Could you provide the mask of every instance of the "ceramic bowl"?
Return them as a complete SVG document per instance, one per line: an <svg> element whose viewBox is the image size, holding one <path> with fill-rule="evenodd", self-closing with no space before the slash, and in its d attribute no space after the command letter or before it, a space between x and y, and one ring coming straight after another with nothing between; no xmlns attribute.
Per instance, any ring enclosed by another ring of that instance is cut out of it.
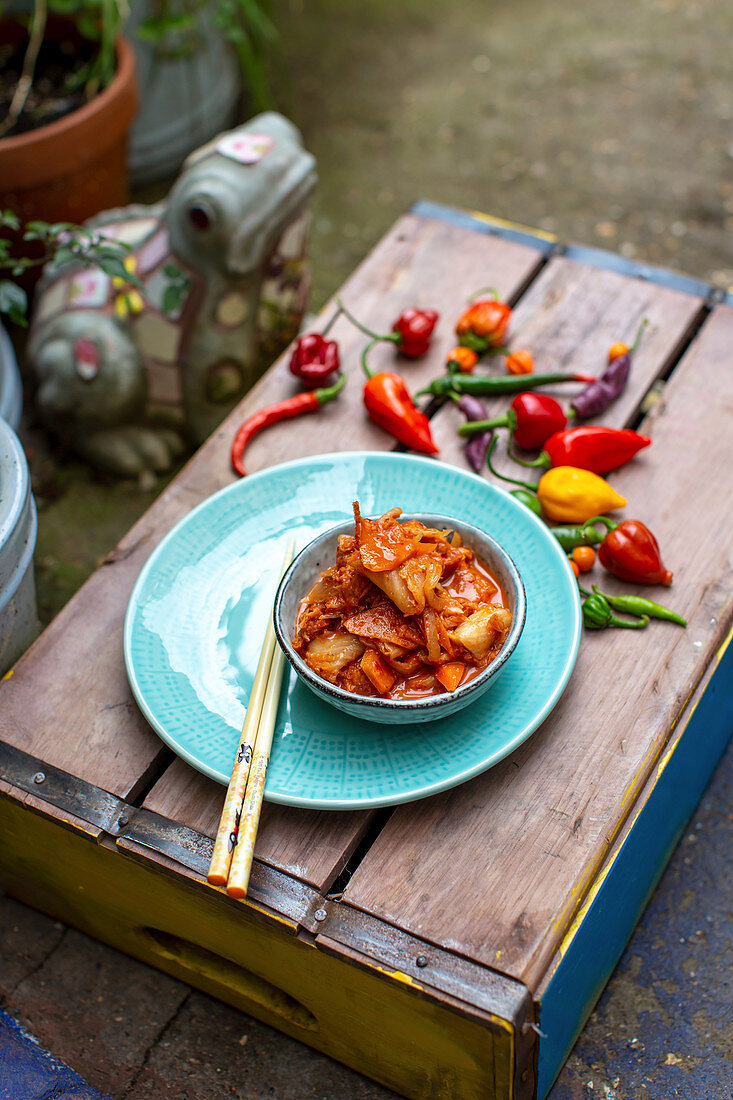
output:
<svg viewBox="0 0 733 1100"><path fill-rule="evenodd" d="M435 720L452 714L476 700L490 688L505 667L520 638L526 618L526 602L524 585L516 565L504 549L488 534L469 524L443 515L420 513L401 517L418 519L430 527L454 530L460 534L465 544L474 550L502 585L513 617L512 626L498 655L480 674L453 691L414 700L396 700L356 694L341 688L318 676L295 651L292 645L298 606L321 572L335 563L338 539L341 534L353 534L353 520L346 521L321 534L300 551L282 578L274 602L274 627L279 644L301 680L318 696L353 717L379 723L394 724L418 723Z"/></svg>

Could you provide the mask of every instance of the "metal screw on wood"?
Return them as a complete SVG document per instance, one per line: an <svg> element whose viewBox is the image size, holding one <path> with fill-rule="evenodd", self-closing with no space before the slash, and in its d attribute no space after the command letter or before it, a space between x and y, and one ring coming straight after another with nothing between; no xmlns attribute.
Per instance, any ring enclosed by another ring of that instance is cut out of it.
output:
<svg viewBox="0 0 733 1100"><path fill-rule="evenodd" d="M46 778L46 774L40 771L34 775L33 780L35 784L40 784L44 782Z"/></svg>
<svg viewBox="0 0 733 1100"><path fill-rule="evenodd" d="M326 919L328 915L326 909L320 908L315 911L314 916L315 920L322 921Z"/></svg>
<svg viewBox="0 0 733 1100"><path fill-rule="evenodd" d="M429 961L427 956L423 955L419 955L416 959L416 963L417 967L422 968L426 967Z"/></svg>

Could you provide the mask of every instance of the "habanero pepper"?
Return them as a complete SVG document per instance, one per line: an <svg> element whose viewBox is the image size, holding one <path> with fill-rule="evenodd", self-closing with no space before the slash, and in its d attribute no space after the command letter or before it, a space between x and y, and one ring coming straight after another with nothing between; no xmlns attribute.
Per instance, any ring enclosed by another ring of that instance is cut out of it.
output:
<svg viewBox="0 0 733 1100"><path fill-rule="evenodd" d="M414 404L402 376L394 372L372 372L366 361L367 354L374 341L363 350L361 360L367 379L363 391L363 398L366 410L371 420L409 448L427 454L437 454L439 449L433 441L428 419Z"/></svg>
<svg viewBox="0 0 733 1100"><path fill-rule="evenodd" d="M479 360L478 354L474 351L467 347L459 345L451 349L446 356L446 366L449 371L458 371L465 374L472 374Z"/></svg>
<svg viewBox="0 0 733 1100"><path fill-rule="evenodd" d="M523 449L532 450L542 446L547 438L557 433L568 421L560 404L552 396L523 391L515 397L505 414L486 421L462 425L459 429L459 436L470 436L499 427L508 427L512 439Z"/></svg>
<svg viewBox="0 0 733 1100"><path fill-rule="evenodd" d="M514 375L524 375L533 373L534 369L534 360L532 355L527 349L517 349L508 355L505 362L505 368L508 373Z"/></svg>
<svg viewBox="0 0 733 1100"><path fill-rule="evenodd" d="M609 627L614 627L634 629L644 629L648 624L649 618L646 614L634 620L628 619L620 619L614 615L608 600L599 591L592 594L587 593L582 605L582 611L584 626L588 629L603 629Z"/></svg>
<svg viewBox="0 0 733 1100"><path fill-rule="evenodd" d="M354 317L341 301L337 300L338 309L362 332L371 338L372 344L376 342L393 342L401 354L409 358L418 358L426 354L429 349L434 328L439 318L438 313L431 309L422 309L411 307L403 311L393 325L390 334L377 334L370 330Z"/></svg>
<svg viewBox="0 0 733 1100"><path fill-rule="evenodd" d="M311 333L298 338L289 362L289 368L292 374L299 378L307 388L313 389L324 384L340 367L339 349L336 341L327 341L322 334Z"/></svg>
<svg viewBox="0 0 733 1100"><path fill-rule="evenodd" d="M233 470L243 478L247 473L243 460L245 450L251 439L263 429L286 419L294 418L308 412L316 411L337 396L346 383L346 375L341 375L337 382L328 387L300 393L290 398L260 410L245 420L236 432L231 448L230 457Z"/></svg>
<svg viewBox="0 0 733 1100"><path fill-rule="evenodd" d="M487 464L492 473L501 479L536 493L546 519L551 522L585 524L600 512L611 511L624 506L626 502L604 479L591 472L568 466L553 468L542 476L537 484L525 483L501 474L492 467L491 458L495 443L493 439L487 457Z"/></svg>
<svg viewBox="0 0 733 1100"><path fill-rule="evenodd" d="M598 549L599 560L606 570L619 579L631 583L671 585L674 574L665 567L662 561L658 543L652 532L638 519L626 519L617 523L601 515L588 519L588 524L601 523L608 529Z"/></svg>
<svg viewBox="0 0 733 1100"><path fill-rule="evenodd" d="M515 458L519 464L529 467L543 467L547 469L563 465L570 465L599 474L605 474L617 469L629 461L642 449L652 444L651 438L629 429L619 429L603 426L584 425L557 431L545 439L542 451L538 458L530 462Z"/></svg>
<svg viewBox="0 0 733 1100"><path fill-rule="evenodd" d="M500 347L506 334L512 313L511 307L498 300L498 293L492 289L494 297L473 302L457 322L455 330L460 339L460 343L480 354Z"/></svg>

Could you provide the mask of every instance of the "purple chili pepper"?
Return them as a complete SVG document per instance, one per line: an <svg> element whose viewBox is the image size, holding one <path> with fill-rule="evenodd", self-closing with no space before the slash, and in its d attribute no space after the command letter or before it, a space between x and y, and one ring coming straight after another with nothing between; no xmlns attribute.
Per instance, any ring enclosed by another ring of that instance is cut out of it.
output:
<svg viewBox="0 0 733 1100"><path fill-rule="evenodd" d="M622 393L627 383L631 367L632 356L638 345L641 334L646 323L645 319L641 324L633 345L628 352L612 360L600 378L591 383L569 403L578 419L586 419L597 416L604 412L608 405Z"/></svg>
<svg viewBox="0 0 733 1100"><path fill-rule="evenodd" d="M483 467L493 433L490 429L477 435L470 437L465 446L465 454L468 461L475 472L480 473ZM484 403L472 395L463 394L457 403L468 421L480 421L488 418L488 411Z"/></svg>

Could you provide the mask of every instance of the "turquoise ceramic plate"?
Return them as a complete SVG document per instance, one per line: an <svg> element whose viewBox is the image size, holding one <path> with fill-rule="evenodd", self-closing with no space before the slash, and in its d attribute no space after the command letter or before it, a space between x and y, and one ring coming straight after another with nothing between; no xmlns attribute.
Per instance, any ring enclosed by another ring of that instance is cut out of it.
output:
<svg viewBox="0 0 733 1100"><path fill-rule="evenodd" d="M295 534L297 547L348 516L357 498L365 515L379 514L391 507L454 515L485 529L503 545L522 572L527 594L527 620L520 642L497 683L484 696L454 716L431 723L385 727L353 719L320 700L287 668L265 794L273 802L303 807L337 809L382 806L413 800L455 786L494 765L521 744L551 712L569 680L578 652L581 624L577 586L562 550L542 522L506 492L468 472L427 458L391 453L340 453L299 460L254 474L216 493L186 516L157 547L139 577L129 603L124 632L125 661L131 686L144 715L163 740L194 768L227 784L288 537Z"/></svg>

